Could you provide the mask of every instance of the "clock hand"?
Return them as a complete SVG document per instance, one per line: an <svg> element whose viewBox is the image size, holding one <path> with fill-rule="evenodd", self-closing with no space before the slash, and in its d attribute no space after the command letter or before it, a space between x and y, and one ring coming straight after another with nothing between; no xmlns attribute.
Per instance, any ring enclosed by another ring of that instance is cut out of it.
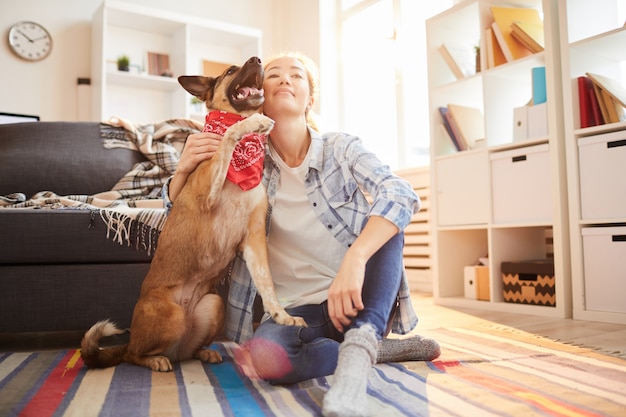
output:
<svg viewBox="0 0 626 417"><path fill-rule="evenodd" d="M38 38L33 39L31 42L40 41L38 40L44 39L49 37L46 35L44 35Z"/></svg>
<svg viewBox="0 0 626 417"><path fill-rule="evenodd" d="M35 42L34 41L28 37L25 33L20 30L17 31L23 36L31 43Z"/></svg>

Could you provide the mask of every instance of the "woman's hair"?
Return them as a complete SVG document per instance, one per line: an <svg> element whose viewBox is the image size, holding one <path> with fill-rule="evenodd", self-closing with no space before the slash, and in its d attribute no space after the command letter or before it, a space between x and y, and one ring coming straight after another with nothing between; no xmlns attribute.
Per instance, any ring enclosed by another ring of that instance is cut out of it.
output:
<svg viewBox="0 0 626 417"><path fill-rule="evenodd" d="M266 69L268 64L277 59L285 57L294 58L298 60L303 66L307 75L310 93L314 100L314 102L317 102L319 91L319 72L317 66L314 61L305 55L297 51L289 51L285 52L281 52L270 57L269 59L265 60L265 67ZM314 130L319 132L319 129L314 117L312 110L310 108L306 110L306 117L307 125Z"/></svg>

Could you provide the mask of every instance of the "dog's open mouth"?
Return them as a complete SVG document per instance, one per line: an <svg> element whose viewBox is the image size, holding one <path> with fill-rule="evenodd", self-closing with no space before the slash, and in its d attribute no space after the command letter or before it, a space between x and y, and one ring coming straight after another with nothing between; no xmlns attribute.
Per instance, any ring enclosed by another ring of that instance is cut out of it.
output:
<svg viewBox="0 0 626 417"><path fill-rule="evenodd" d="M232 100L235 102L241 102L250 99L257 99L263 97L264 91L262 87L262 75L257 73L253 73L242 81L239 85L237 85L232 96Z"/></svg>
<svg viewBox="0 0 626 417"><path fill-rule="evenodd" d="M254 97L262 97L264 94L264 90L253 87L243 86L245 87L240 87L236 89L235 95L233 97L233 101L242 101Z"/></svg>

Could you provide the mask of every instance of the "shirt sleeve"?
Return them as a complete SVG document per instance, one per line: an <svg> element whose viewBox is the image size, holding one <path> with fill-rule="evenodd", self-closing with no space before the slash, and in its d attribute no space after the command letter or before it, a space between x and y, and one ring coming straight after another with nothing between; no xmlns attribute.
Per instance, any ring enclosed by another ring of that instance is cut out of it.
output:
<svg viewBox="0 0 626 417"><path fill-rule="evenodd" d="M163 186L162 189L162 197L166 211L166 215L170 215L169 214L172 208L173 204L169 196L169 186L173 176L170 176L166 181Z"/></svg>
<svg viewBox="0 0 626 417"><path fill-rule="evenodd" d="M400 230L404 230L409 224L413 215L419 211L421 202L410 183L392 172L388 165L384 164L375 154L368 150L359 138L351 136L345 148L345 156L351 167L352 174L363 189L369 193L372 199L372 204L369 216L375 215L383 217L397 226Z"/></svg>

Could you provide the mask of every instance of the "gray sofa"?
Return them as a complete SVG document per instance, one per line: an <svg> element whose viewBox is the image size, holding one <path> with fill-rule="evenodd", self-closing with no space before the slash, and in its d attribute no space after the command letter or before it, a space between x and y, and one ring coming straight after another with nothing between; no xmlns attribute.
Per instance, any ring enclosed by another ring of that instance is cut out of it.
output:
<svg viewBox="0 0 626 417"><path fill-rule="evenodd" d="M83 332L98 320L110 318L123 327L129 326L135 301L142 281L148 270L151 257L144 252L131 247L121 245L106 237L106 227L97 212L83 209L0 209L0 336L41 332ZM4 125L0 125L0 196L20 192L28 198L40 191L52 191L59 195L82 194L90 195L109 190L137 162L145 159L141 152L125 149L105 149L100 134L100 123L78 122L35 122Z"/></svg>

